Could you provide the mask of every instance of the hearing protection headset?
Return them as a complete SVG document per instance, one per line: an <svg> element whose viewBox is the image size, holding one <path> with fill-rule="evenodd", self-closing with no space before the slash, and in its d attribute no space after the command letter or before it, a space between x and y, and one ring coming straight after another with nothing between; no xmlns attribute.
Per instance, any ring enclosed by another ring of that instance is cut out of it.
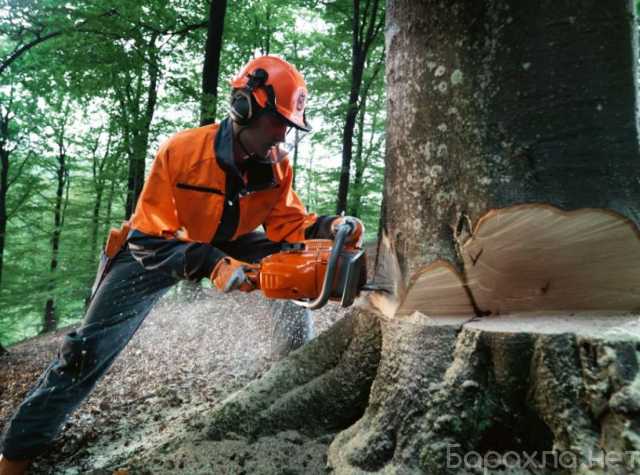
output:
<svg viewBox="0 0 640 475"><path fill-rule="evenodd" d="M276 103L274 90L272 86L265 84L269 76L267 71L259 67L252 73L247 74L248 79L246 86L233 90L231 96L229 113L232 119L240 125L245 126L249 124L253 118L258 116L258 110L261 113L267 110L271 110L276 111L275 103ZM252 94L258 88L262 88L266 91L267 97L267 102L265 107L260 107Z"/></svg>

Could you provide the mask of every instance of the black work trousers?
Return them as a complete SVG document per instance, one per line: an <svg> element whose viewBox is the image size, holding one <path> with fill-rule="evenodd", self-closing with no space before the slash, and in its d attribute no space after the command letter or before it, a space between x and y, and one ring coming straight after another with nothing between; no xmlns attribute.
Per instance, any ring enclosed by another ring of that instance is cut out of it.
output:
<svg viewBox="0 0 640 475"><path fill-rule="evenodd" d="M66 335L56 357L45 370L19 407L8 424L3 436L2 452L7 458L18 460L34 458L45 451L59 432L65 420L88 396L98 381L106 372L140 326L156 301L179 280L168 272L145 270L126 247L113 258L105 275L100 279L81 325ZM254 262L281 249L283 245L267 240L263 233L253 232L237 240L216 246L236 259Z"/></svg>

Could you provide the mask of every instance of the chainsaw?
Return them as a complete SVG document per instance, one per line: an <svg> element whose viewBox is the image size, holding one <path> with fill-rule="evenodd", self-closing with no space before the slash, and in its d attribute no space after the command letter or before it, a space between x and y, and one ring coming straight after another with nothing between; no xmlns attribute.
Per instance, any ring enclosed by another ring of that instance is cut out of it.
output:
<svg viewBox="0 0 640 475"><path fill-rule="evenodd" d="M373 286L367 285L366 255L364 250L352 244L347 244L347 237L353 232L354 224L347 221L338 227L334 240L322 239L307 240L298 243L286 244L282 251L266 257L259 262L257 273L251 279L268 299L290 299L296 304L313 310L321 308L330 300L339 302L344 307L350 306L362 290L379 290Z"/></svg>

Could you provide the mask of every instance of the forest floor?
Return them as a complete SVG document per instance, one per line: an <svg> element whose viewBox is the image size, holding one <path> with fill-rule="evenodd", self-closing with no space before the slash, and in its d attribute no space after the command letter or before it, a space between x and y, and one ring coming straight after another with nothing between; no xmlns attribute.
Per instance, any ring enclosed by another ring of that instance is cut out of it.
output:
<svg viewBox="0 0 640 475"><path fill-rule="evenodd" d="M267 301L257 293L221 295L209 289L205 289L196 297L188 298L176 292L162 298L137 333L92 394L68 420L49 452L34 461L30 474L112 474L143 473L137 470L127 470L127 462L143 458L151 449L155 452L180 431L201 428L201 418L227 397L267 371L273 363L270 353L271 320ZM151 460L144 473L193 473L222 474L299 473L310 474L326 472L326 450L333 437L329 435L318 439L309 439L294 431L286 432L249 442L240 437L215 443L194 444L159 460ZM55 355L67 328L51 334L33 338L10 347L8 354L0 357L0 432L33 383ZM335 303L313 313L317 333L324 331L345 314Z"/></svg>

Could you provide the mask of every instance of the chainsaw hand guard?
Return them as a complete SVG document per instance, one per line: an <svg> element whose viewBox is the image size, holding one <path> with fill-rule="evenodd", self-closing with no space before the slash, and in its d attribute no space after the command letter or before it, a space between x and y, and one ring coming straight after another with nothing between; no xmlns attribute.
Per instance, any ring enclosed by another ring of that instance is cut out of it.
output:
<svg viewBox="0 0 640 475"><path fill-rule="evenodd" d="M364 234L364 224L357 218L350 216L339 216L331 224L331 231L333 235L337 237L337 231L342 227L348 227L349 230L347 234L346 244L359 248L361 247Z"/></svg>

